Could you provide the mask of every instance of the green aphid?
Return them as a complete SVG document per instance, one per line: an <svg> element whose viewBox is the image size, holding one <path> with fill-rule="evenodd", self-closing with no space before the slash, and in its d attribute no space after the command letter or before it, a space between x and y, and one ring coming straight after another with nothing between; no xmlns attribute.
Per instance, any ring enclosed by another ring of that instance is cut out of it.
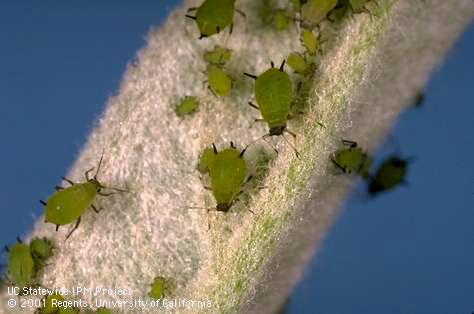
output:
<svg viewBox="0 0 474 314"><path fill-rule="evenodd" d="M181 117L195 112L199 106L199 102L196 96L185 96L176 107L175 110L176 114Z"/></svg>
<svg viewBox="0 0 474 314"><path fill-rule="evenodd" d="M273 27L277 30L279 31L283 31L287 29L289 24L289 19L288 19L286 11L282 9L277 9L273 14L272 23Z"/></svg>
<svg viewBox="0 0 474 314"><path fill-rule="evenodd" d="M192 11L196 11L196 16L187 15L185 16L196 21L198 27L201 34L199 38L200 39L211 36L218 33L230 25L230 32L232 32L232 28L235 8L235 0L204 0L200 6L188 9L188 13ZM236 11L242 14L240 11Z"/></svg>
<svg viewBox="0 0 474 314"><path fill-rule="evenodd" d="M297 73L301 73L300 74L304 73L308 70L309 66L306 61L304 57L301 54L297 53L292 53L288 56L287 61L288 65Z"/></svg>
<svg viewBox="0 0 474 314"><path fill-rule="evenodd" d="M29 247L28 245L23 243L21 241L8 249L9 256L8 257L8 279L11 280L14 285L20 288L36 286L36 278L37 268Z"/></svg>
<svg viewBox="0 0 474 314"><path fill-rule="evenodd" d="M355 173L359 175L363 178L368 178L370 169L372 162L372 158L364 151L359 147L358 148L356 142L346 140L342 140L343 144L350 147L336 151L331 158L332 162L341 170L345 173Z"/></svg>
<svg viewBox="0 0 474 314"><path fill-rule="evenodd" d="M37 238L37 237L32 239L29 245L31 254L34 260L35 264L37 268L41 268L45 265L45 261L53 255L53 245L51 241L46 238Z"/></svg>
<svg viewBox="0 0 474 314"><path fill-rule="evenodd" d="M246 73L243 74L255 80L255 94L258 106L251 103L249 103L253 108L257 109L261 112L263 119L267 124L269 128L269 136L275 136L282 135L285 131L291 134L287 129L287 122L291 107L293 95L293 90L292 83L289 76L284 70L285 61L283 61L279 69L275 68L272 62L272 67L258 76Z"/></svg>
<svg viewBox="0 0 474 314"><path fill-rule="evenodd" d="M232 55L232 50L216 45L213 50L204 52L204 60L210 64L220 67L223 67L230 59Z"/></svg>
<svg viewBox="0 0 474 314"><path fill-rule="evenodd" d="M215 154L213 149L208 147L202 153L199 160L198 165L198 171L203 174L209 172L209 167L212 162L213 162Z"/></svg>
<svg viewBox="0 0 474 314"><path fill-rule="evenodd" d="M301 18L304 24L311 28L318 26L321 21L326 18L329 13L337 6L338 0L308 0L301 5Z"/></svg>
<svg viewBox="0 0 474 314"><path fill-rule="evenodd" d="M209 165L209 173L211 180L211 186L210 188L215 198L217 204L216 209L217 211L228 212L235 200L240 193L246 179L248 170L246 161L244 158L244 154L247 148L246 148L241 151L237 150L231 141L231 146L219 152L213 143L213 149L214 157L212 161Z"/></svg>
<svg viewBox="0 0 474 314"><path fill-rule="evenodd" d="M208 76L208 81L209 87L214 94L218 96L229 96L231 91L232 85L232 78L228 75L226 71L221 68L216 66L210 65L207 70Z"/></svg>
<svg viewBox="0 0 474 314"><path fill-rule="evenodd" d="M172 280L165 278L161 276L157 276L153 281L150 291L148 295L153 299L161 299L171 294L174 286Z"/></svg>
<svg viewBox="0 0 474 314"><path fill-rule="evenodd" d="M301 41L306 50L307 50L308 54L313 55L317 53L319 46L317 38L311 30L303 29L302 33L301 34Z"/></svg>
<svg viewBox="0 0 474 314"><path fill-rule="evenodd" d="M96 174L91 178L89 178L90 171L94 171L95 167L86 171L85 176L87 181L83 183L76 183L64 177L62 178L72 186L66 188L60 187L56 187L56 191L46 202L40 201L45 207L45 222L55 224L57 232L60 225L65 225L73 223L75 220L75 225L66 237L67 240L78 227L80 223L82 214L90 207L97 213L100 211L92 204L97 195L108 196L115 194L115 192L107 193L102 192L102 189L109 189L121 192L128 192L117 188L107 187L100 183L97 178L103 159L103 153L99 162Z"/></svg>
<svg viewBox="0 0 474 314"><path fill-rule="evenodd" d="M405 183L405 178L407 174L407 170L409 162L409 159L404 159L397 156L391 156L384 161L378 169L373 177L370 178L368 187L368 191L369 195L374 196L382 192L391 190L400 185Z"/></svg>

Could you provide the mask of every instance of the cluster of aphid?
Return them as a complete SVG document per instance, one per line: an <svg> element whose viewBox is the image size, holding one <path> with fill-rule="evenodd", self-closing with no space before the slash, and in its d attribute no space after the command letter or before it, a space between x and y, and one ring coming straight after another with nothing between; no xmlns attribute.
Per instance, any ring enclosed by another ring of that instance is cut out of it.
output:
<svg viewBox="0 0 474 314"><path fill-rule="evenodd" d="M405 178L407 173L407 169L410 159L408 158L403 158L397 155L393 155L385 159L379 167L372 173L370 172L372 164L372 157L368 155L366 151L359 147L356 142L346 140L342 140L343 145L348 147L336 151L331 158L333 164L344 173L355 173L367 181L367 190L370 196L375 196L381 192L388 191L393 189L401 184L405 183Z"/></svg>
<svg viewBox="0 0 474 314"><path fill-rule="evenodd" d="M349 10L361 13L367 0L289 0L289 9L275 9L270 16L271 25L280 31L285 30L292 21L300 21L301 30L301 41L305 51L291 53L286 61L292 69L304 79L309 79L315 72L317 65L317 56L321 52L318 38L314 32L322 20L331 16L340 16ZM231 142L230 147L220 150L213 144L202 152L198 164L198 170L203 174L209 174L211 190L215 199L217 211L228 212L240 194L243 186L251 178L244 155L248 145L241 151ZM285 59L277 69L271 62L271 67L259 75L242 73L255 81L254 88L256 104L249 102L250 107L259 110L270 131L260 139L274 136L282 136L286 133L297 136L287 128L287 122L292 116L291 112L295 94L290 76L284 71ZM67 240L79 226L82 214L89 208L100 213L93 203L97 195L107 196L126 191L122 189L108 187L99 182L97 178L103 159L102 154L94 177L89 176L94 168L88 170L85 174L86 182L78 183L63 177L71 186L67 187L56 187L56 192L46 201L41 201L45 208L45 222L55 224L57 230L61 225L76 224L66 236ZM369 173L373 159L354 142L344 140L343 144L347 146L335 152L331 158L336 167L345 173L356 173L368 181L368 190L371 195L391 189L403 182L407 168L408 160L394 156L387 159L373 174ZM45 265L45 261L54 254L51 240L35 238L27 245L20 241L9 249L8 268L8 283L21 287L30 287L39 286L38 274ZM229 27L232 33L234 12L238 12L245 17L244 13L235 8L235 0L204 0L199 7L189 9L187 17L195 20L200 32L200 39L212 36ZM205 51L204 58L207 63L207 81L210 91L217 96L224 97L230 94L233 80L225 67L233 54L230 49L216 45L213 50ZM171 279L159 276L152 281L149 296L155 299L160 299L173 293L174 283ZM53 307L53 301L64 300L60 294L52 294L45 298L44 306L36 313L79 313L78 309ZM187 115L197 111L200 101L194 96L185 96L175 108L177 116ZM101 308L93 313L111 313L109 309ZM299 18L291 17L292 12L299 12ZM297 149L288 142L299 158Z"/></svg>

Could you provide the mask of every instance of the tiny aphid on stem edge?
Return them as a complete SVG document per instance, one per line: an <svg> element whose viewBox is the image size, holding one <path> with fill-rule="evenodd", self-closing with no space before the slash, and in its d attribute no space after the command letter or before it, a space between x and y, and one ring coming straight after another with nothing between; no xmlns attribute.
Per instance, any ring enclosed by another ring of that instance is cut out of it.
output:
<svg viewBox="0 0 474 314"><path fill-rule="evenodd" d="M103 159L102 153L95 175L91 179L89 175L96 167L92 168L85 172L86 182L80 183L76 183L64 177L62 178L72 186L65 188L57 186L56 191L46 202L40 201L45 207L45 222L55 224L57 231L60 225L67 225L76 222L72 230L66 235L67 240L78 227L80 223L82 214L90 207L98 214L101 210L96 208L93 203L97 195L106 196L110 196L122 192L128 192L125 190L105 186L99 182L97 178ZM109 189L117 192L105 193L101 191L102 189Z"/></svg>
<svg viewBox="0 0 474 314"><path fill-rule="evenodd" d="M211 36L218 33L230 25L230 33L232 33L234 13L234 10L243 16L245 16L245 14L235 8L235 0L206 0L198 7L189 8L188 13L195 11L197 15L193 16L188 14L185 17L195 20L200 32L200 39Z"/></svg>

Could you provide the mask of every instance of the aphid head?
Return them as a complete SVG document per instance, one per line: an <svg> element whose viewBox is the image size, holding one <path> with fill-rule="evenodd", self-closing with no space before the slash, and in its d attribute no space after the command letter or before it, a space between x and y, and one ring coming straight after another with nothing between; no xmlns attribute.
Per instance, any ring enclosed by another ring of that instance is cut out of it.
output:
<svg viewBox="0 0 474 314"><path fill-rule="evenodd" d="M230 208L232 204L230 203L219 203L218 205L217 203L216 210L219 211L225 212L229 211Z"/></svg>
<svg viewBox="0 0 474 314"><path fill-rule="evenodd" d="M277 126L270 128L269 133L270 136L277 136L282 135L286 128L286 125L282 125L284 126Z"/></svg>

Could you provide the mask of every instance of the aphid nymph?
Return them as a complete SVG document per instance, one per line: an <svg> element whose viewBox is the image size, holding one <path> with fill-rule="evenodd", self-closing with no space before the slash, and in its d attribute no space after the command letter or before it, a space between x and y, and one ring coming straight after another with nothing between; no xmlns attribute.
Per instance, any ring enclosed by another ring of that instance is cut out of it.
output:
<svg viewBox="0 0 474 314"><path fill-rule="evenodd" d="M244 16L246 15L235 8L235 0L204 0L199 7L188 8L188 13L196 10L196 15L194 16L187 14L186 17L195 20L200 32L200 39L211 36L218 33L230 25L230 32L232 32L233 25L234 11L235 11Z"/></svg>
<svg viewBox="0 0 474 314"><path fill-rule="evenodd" d="M287 122L289 118L293 96L293 90L292 83L289 76L284 70L285 61L284 59L279 68L275 68L273 62L271 62L271 68L267 70L258 76L247 73L243 74L255 80L255 94L257 105L249 102L250 106L260 111L263 119L267 124L269 129L269 133L263 136L264 139L269 136L283 136L285 140L284 131L296 138L295 134L287 129ZM287 141L294 150L299 157L299 155L296 149Z"/></svg>
<svg viewBox="0 0 474 314"><path fill-rule="evenodd" d="M391 190L400 185L406 183L405 178L407 174L408 166L410 159L406 158L402 158L396 155L394 155L387 158L380 166L377 170L374 176L370 177L368 187L368 191L369 195L374 196L382 192Z"/></svg>
<svg viewBox="0 0 474 314"><path fill-rule="evenodd" d="M97 195L108 196L115 194L117 192L105 193L101 191L104 189L110 189L119 192L127 192L124 190L105 186L99 182L97 177L103 160L103 155L102 153L96 173L92 178L89 177L90 173L96 168L92 168L85 172L86 182L80 183L76 183L64 177L62 178L72 186L66 188L60 187L56 187L56 191L46 202L40 201L45 207L45 222L55 224L57 231L60 225L67 225L76 222L74 228L70 231L66 237L67 240L78 227L80 223L82 214L90 207L97 213L101 210L96 208L93 203Z"/></svg>
<svg viewBox="0 0 474 314"><path fill-rule="evenodd" d="M331 156L331 161L343 172L349 174L353 172L358 174L363 178L368 178L370 169L372 162L372 158L364 151L358 146L356 142L342 139L342 143L348 148L344 148L337 151Z"/></svg>

